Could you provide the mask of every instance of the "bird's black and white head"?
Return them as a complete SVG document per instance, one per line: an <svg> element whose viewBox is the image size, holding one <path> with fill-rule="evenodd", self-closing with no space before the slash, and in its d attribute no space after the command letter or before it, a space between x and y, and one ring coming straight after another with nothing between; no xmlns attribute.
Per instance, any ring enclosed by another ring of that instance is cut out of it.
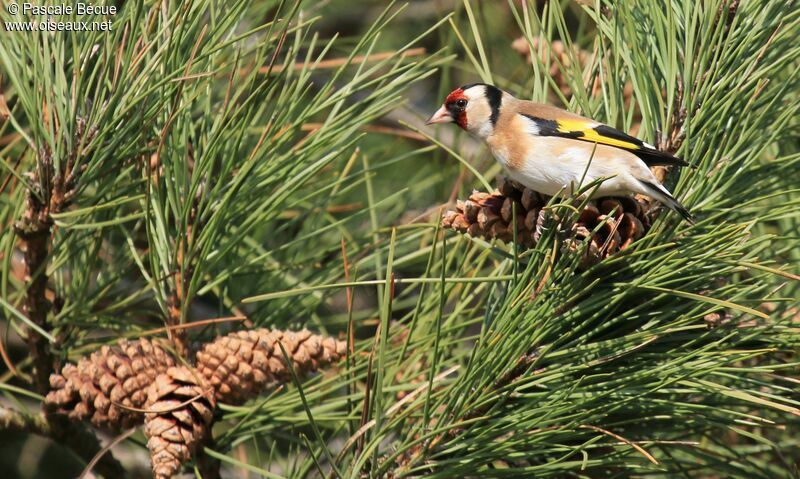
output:
<svg viewBox="0 0 800 479"><path fill-rule="evenodd" d="M463 129L475 136L484 139L492 134L499 117L504 95L503 91L492 85L480 83L461 86L449 94L440 109L428 120L426 124L445 123L455 123Z"/></svg>

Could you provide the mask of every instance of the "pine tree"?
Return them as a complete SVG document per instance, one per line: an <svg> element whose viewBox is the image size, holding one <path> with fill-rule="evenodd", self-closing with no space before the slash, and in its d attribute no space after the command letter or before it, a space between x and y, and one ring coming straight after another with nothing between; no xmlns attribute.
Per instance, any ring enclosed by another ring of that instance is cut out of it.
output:
<svg viewBox="0 0 800 479"><path fill-rule="evenodd" d="M3 32L0 44L0 302L3 320L0 432L16 445L42 435L60 444L57 473L44 462L20 464L27 474L93 473L110 478L137 474L117 459L121 450L149 450L154 477L170 477L192 468L203 478L252 473L267 477L795 477L798 473L800 408L797 385L800 161L797 138L800 97L800 9L795 3L752 0L454 2L444 15L436 1L401 5L365 2L354 19L352 2L190 0L122 3L113 17L80 18L114 23L111 32ZM495 192L490 180L501 173L486 151L447 127L435 130L416 127L453 87L479 79L523 97L559 105L630 132L694 163L698 169L657 172L699 219L691 226L644 199L549 198L504 181ZM4 7L1 22L22 20Z"/></svg>

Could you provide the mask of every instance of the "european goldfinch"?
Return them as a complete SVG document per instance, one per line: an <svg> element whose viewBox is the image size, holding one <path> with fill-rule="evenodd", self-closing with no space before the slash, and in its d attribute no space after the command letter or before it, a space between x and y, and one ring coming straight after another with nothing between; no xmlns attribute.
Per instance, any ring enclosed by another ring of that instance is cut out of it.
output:
<svg viewBox="0 0 800 479"><path fill-rule="evenodd" d="M518 99L492 85L477 83L460 87L448 95L443 105L426 123L431 124L452 122L487 144L491 153L506 171L510 178L529 188L547 195L572 192L581 186L606 177L594 193L595 196L610 196L638 193L654 198L693 224L693 217L652 174L649 167L656 165L689 166L684 160L664 152L658 151L655 147L627 134L600 123L552 106Z"/></svg>

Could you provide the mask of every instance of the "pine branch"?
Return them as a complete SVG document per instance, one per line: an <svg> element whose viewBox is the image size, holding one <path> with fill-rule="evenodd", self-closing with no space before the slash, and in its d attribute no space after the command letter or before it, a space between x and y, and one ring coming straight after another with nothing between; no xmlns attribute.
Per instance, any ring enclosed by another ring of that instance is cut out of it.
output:
<svg viewBox="0 0 800 479"><path fill-rule="evenodd" d="M24 257L23 280L27 283L23 303L23 311L34 324L44 331L49 331L48 315L53 305L47 297L48 276L46 272L53 240L53 216L68 208L74 196L80 169L75 170L78 147L82 141L91 140L95 133L94 129L87 131L85 121L79 118L70 154L59 171L55 169L51 150L49 146L40 146L37 156L37 168L30 174L33 188L26 191L25 207L22 218L15 224L15 232L22 242ZM36 390L42 395L49 389L49 377L55 365L47 339L29 326L26 333L34 371L33 377Z"/></svg>
<svg viewBox="0 0 800 479"><path fill-rule="evenodd" d="M16 233L22 239L24 255L24 279L27 284L23 304L24 312L33 323L44 330L48 330L47 317L52 305L45 295L48 279L46 268L50 247L52 222L42 201L32 192L28 190L24 218L15 225ZM26 338L33 365L33 379L36 390L41 394L46 393L48 386L48 379L53 369L54 359L51 353L47 339L30 327L26 327Z"/></svg>

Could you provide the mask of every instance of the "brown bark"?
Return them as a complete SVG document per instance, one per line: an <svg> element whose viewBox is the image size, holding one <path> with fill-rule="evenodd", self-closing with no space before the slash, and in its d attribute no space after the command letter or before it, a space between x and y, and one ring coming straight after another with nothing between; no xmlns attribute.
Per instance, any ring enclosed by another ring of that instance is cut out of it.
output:
<svg viewBox="0 0 800 479"><path fill-rule="evenodd" d="M49 214L49 207L44 205L38 196L29 190L24 217L15 226L16 231L22 242L24 257L24 277L27 287L23 303L23 313L35 324L47 331L47 316L51 308L51 303L46 297L47 281L46 266L49 254L52 224ZM48 340L29 326L26 330L26 339L32 359L34 384L37 391L42 394L46 393L49 387L48 379L53 367L53 358L49 348Z"/></svg>
<svg viewBox="0 0 800 479"><path fill-rule="evenodd" d="M39 149L35 170L29 174L32 186L27 192L25 210L22 217L15 225L15 230L21 241L24 255L24 280L27 284L23 303L23 313L36 325L45 331L49 329L47 321L52 305L47 296L48 277L46 271L54 229L51 214L62 212L70 204L81 167L76 167L77 149L86 134L89 141L96 134L92 128L87 133L85 122L79 118L77 123L76 140L72 153L67 157L63 171L55 172L51 151L47 146ZM49 376L54 367L54 360L47 339L31 328L26 328L26 337L33 363L35 388L40 394L45 394L49 388Z"/></svg>

